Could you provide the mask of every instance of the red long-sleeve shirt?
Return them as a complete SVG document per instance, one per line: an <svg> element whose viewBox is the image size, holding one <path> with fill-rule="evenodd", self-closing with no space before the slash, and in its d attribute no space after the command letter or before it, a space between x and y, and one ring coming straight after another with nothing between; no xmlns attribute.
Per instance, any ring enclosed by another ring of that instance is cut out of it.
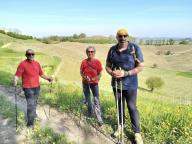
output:
<svg viewBox="0 0 192 144"><path fill-rule="evenodd" d="M101 73L102 69L102 65L100 61L99 60L94 58L94 59L91 60L85 59L82 61L80 69L81 73L84 74L84 75L90 77L88 78L93 78L97 76ZM98 80L91 80L89 83L97 84L98 82ZM82 82L86 83L88 82L84 81Z"/></svg>
<svg viewBox="0 0 192 144"><path fill-rule="evenodd" d="M25 88L29 88L38 87L40 85L39 80L39 76L43 75L43 71L40 65L37 61L33 60L31 61L27 60L23 60L25 61L22 61L19 65L15 74L16 76L21 77L22 77L22 87Z"/></svg>

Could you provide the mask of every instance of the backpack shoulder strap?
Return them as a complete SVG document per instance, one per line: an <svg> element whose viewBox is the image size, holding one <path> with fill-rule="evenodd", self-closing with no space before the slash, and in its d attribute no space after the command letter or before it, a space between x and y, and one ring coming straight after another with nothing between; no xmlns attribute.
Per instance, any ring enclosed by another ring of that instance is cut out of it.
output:
<svg viewBox="0 0 192 144"><path fill-rule="evenodd" d="M110 48L110 53L112 56L112 54L115 50L116 49L117 49L118 44L115 45Z"/></svg>
<svg viewBox="0 0 192 144"><path fill-rule="evenodd" d="M135 47L134 44L132 44L131 49L132 49L131 54L133 54L134 60L136 63L137 64L141 63L141 62L137 57L137 55L135 51Z"/></svg>

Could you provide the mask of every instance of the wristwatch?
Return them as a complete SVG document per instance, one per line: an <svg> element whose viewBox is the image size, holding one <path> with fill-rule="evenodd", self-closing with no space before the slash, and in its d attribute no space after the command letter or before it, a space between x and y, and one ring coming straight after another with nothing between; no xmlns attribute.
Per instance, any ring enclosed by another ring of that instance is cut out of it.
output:
<svg viewBox="0 0 192 144"><path fill-rule="evenodd" d="M129 76L130 76L130 71L124 71L124 77Z"/></svg>

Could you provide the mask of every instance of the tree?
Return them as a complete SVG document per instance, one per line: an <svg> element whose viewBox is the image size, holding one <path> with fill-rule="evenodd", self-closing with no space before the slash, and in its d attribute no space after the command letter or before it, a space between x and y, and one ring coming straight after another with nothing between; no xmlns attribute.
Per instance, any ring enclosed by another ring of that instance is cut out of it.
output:
<svg viewBox="0 0 192 144"><path fill-rule="evenodd" d="M179 44L189 44L189 42L185 40L181 40L183 41L179 42Z"/></svg>
<svg viewBox="0 0 192 144"><path fill-rule="evenodd" d="M86 34L84 33L80 33L79 36L79 38L86 38Z"/></svg>
<svg viewBox="0 0 192 144"><path fill-rule="evenodd" d="M166 43L165 39L162 39L161 42L162 45L165 45L165 41Z"/></svg>
<svg viewBox="0 0 192 144"><path fill-rule="evenodd" d="M170 38L169 40L169 44L172 45L176 42L174 40Z"/></svg>
<svg viewBox="0 0 192 144"><path fill-rule="evenodd" d="M171 55L171 51L169 50L165 52L165 55Z"/></svg>
<svg viewBox="0 0 192 144"><path fill-rule="evenodd" d="M60 37L55 35L56 36L51 36L47 38L53 41L60 41Z"/></svg>
<svg viewBox="0 0 192 144"><path fill-rule="evenodd" d="M150 77L146 80L146 84L150 90L152 92L153 92L155 88L161 88L164 84L163 80L159 77L155 77L154 75L154 77Z"/></svg>
<svg viewBox="0 0 192 144"><path fill-rule="evenodd" d="M77 34L73 34L73 38L76 39L78 38L78 35Z"/></svg>

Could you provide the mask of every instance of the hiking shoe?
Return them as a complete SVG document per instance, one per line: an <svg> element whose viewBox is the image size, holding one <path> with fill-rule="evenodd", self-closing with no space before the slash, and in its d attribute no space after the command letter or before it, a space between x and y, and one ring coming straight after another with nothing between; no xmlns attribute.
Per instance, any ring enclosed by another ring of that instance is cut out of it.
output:
<svg viewBox="0 0 192 144"><path fill-rule="evenodd" d="M96 115L97 117L97 121L100 127L101 126L104 124L103 120L100 115Z"/></svg>
<svg viewBox="0 0 192 144"><path fill-rule="evenodd" d="M99 127L100 125L101 127L104 123L103 120L98 120Z"/></svg>
<svg viewBox="0 0 192 144"><path fill-rule="evenodd" d="M34 127L32 126L34 125L29 125L31 126L27 126L27 130L26 133L28 136L32 135Z"/></svg>
<svg viewBox="0 0 192 144"><path fill-rule="evenodd" d="M143 141L143 140L140 133L135 133L135 138L136 144L144 144Z"/></svg>
<svg viewBox="0 0 192 144"><path fill-rule="evenodd" d="M27 128L29 129L33 129L34 125L30 124L27 124Z"/></svg>

